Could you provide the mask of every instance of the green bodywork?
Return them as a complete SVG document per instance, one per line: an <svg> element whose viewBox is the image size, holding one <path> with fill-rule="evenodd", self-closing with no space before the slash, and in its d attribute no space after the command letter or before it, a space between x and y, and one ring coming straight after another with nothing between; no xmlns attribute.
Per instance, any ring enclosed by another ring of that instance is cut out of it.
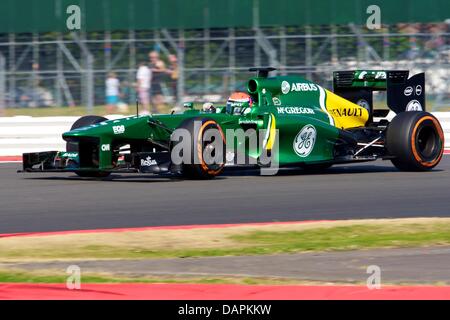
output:
<svg viewBox="0 0 450 320"><path fill-rule="evenodd" d="M429 170L439 162L443 152L443 133L436 119L425 111L425 73L419 73L409 77L409 70L377 70L337 71L333 73L333 91L326 90L319 85L298 76L268 77L275 68L250 68L259 74L247 82L247 93L237 93L230 96L226 106L214 106L210 103L204 103L202 110L195 110L193 102L185 103L185 111L177 114L139 115L110 120L96 116L86 116L77 120L70 131L63 134L63 139L67 141L66 152L51 151L23 153L23 172L73 172L82 177L105 177L112 173L145 173L182 175L194 179L209 179L221 173L225 165L257 165L273 173L280 167L299 167L309 170L322 170L336 164L372 161L379 159L390 160L401 170ZM396 115L392 121L383 118L374 120L373 91L386 91L387 105Z"/></svg>
<svg viewBox="0 0 450 320"><path fill-rule="evenodd" d="M350 87L359 88L369 88L385 90L386 88L386 71L382 70L354 70L354 76Z"/></svg>
<svg viewBox="0 0 450 320"><path fill-rule="evenodd" d="M223 130L245 128L251 123L257 130L268 129L269 119L275 119L275 127L278 131L278 161L280 165L327 162L333 160L333 149L339 135L339 129L333 125L329 115L321 105L326 97L326 91L319 86L299 76L270 77L258 77L250 79L247 90L256 102L247 114L233 115L225 113L225 108L217 107L218 113L208 113L197 110L189 109L179 114L150 115L130 116L122 119L106 121L64 133L63 138L68 141L74 141L85 138L91 138L98 139L99 151L99 163L98 170L105 171L113 169L112 156L112 146L125 144L134 141L150 141L160 145L167 146L172 132L185 120L189 118L205 117L213 119L220 125ZM295 151L293 145L298 134L307 125L312 125L316 130L316 138L312 151L306 156L301 157ZM257 157L261 150L246 150L246 154ZM289 90L282 86L289 83ZM91 171L93 168L84 168Z"/></svg>

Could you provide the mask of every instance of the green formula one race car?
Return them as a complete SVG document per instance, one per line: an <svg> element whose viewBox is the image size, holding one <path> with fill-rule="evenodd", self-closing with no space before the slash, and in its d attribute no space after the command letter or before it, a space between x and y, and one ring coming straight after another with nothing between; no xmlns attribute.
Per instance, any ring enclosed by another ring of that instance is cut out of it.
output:
<svg viewBox="0 0 450 320"><path fill-rule="evenodd" d="M203 110L195 110L192 104L186 104L186 110L178 114L138 115L112 120L97 116L85 116L76 121L69 132L63 133L62 137L67 143L66 151L52 151L23 154L23 172L73 172L82 177L105 177L115 172L136 173L179 174L198 179L212 178L222 172L227 161L237 165L257 165L264 167L276 165L280 167L301 167L307 169L325 169L335 164L369 161L380 159L390 160L398 169L408 171L420 171L429 170L436 166L442 158L444 147L444 135L440 123L433 115L425 111L425 77L423 73L409 77L409 71L387 71L375 70L339 71L333 74L333 92L299 76L269 76L275 68L251 68L258 73L256 77L249 79L246 92L232 94L226 106L204 105ZM373 91L385 91L388 108L397 115L391 121L376 116L383 110L373 110ZM228 131L243 133L243 139L228 135ZM249 143L254 136L256 143Z"/></svg>

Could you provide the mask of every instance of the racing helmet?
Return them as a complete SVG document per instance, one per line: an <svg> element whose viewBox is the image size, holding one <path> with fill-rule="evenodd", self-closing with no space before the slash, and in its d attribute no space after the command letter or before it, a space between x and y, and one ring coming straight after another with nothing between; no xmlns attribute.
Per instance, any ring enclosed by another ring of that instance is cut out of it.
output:
<svg viewBox="0 0 450 320"><path fill-rule="evenodd" d="M203 112L211 113L215 113L216 111L216 109L212 102L207 102L203 104L202 108Z"/></svg>
<svg viewBox="0 0 450 320"><path fill-rule="evenodd" d="M226 112L229 114L240 114L244 113L246 109L250 109L253 105L253 101L250 95L244 92L235 92L230 95L230 96L227 101L226 108Z"/></svg>

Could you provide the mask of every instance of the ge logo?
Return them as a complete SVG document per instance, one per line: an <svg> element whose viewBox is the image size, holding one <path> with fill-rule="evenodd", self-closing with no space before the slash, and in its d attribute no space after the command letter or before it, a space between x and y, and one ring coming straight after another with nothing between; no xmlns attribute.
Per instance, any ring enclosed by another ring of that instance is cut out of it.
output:
<svg viewBox="0 0 450 320"><path fill-rule="evenodd" d="M293 148L297 155L301 157L307 157L312 151L314 147L316 139L317 132L314 126L310 125L306 125L297 135L294 140Z"/></svg>
<svg viewBox="0 0 450 320"><path fill-rule="evenodd" d="M285 81L283 81L281 85L281 90L283 94L285 94L289 93L290 89L290 85L289 82Z"/></svg>

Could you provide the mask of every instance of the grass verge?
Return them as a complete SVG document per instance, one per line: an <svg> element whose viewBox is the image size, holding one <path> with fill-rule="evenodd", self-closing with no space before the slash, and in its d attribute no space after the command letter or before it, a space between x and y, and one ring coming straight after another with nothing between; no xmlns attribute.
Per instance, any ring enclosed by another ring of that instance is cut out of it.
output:
<svg viewBox="0 0 450 320"><path fill-rule="evenodd" d="M0 238L0 262L20 262L66 260L174 258L238 255L261 255L281 253L310 252L369 249L374 248L390 248L450 245L450 218L418 218L416 219L367 220L356 220L299 224L284 224L260 226L243 226L224 228L177 230L154 230L127 232L71 234L59 235Z"/></svg>
<svg viewBox="0 0 450 320"><path fill-rule="evenodd" d="M126 277L105 273L83 273L81 280L83 284L90 283L179 283L212 284L224 284L261 285L268 285L311 284L316 283L283 278L261 277L241 277L237 276L231 277L190 277L186 276L180 277L176 276L146 277ZM12 270L0 270L0 284L3 283L66 283L68 275L61 271L59 272L55 270L51 271L31 271L14 269Z"/></svg>

